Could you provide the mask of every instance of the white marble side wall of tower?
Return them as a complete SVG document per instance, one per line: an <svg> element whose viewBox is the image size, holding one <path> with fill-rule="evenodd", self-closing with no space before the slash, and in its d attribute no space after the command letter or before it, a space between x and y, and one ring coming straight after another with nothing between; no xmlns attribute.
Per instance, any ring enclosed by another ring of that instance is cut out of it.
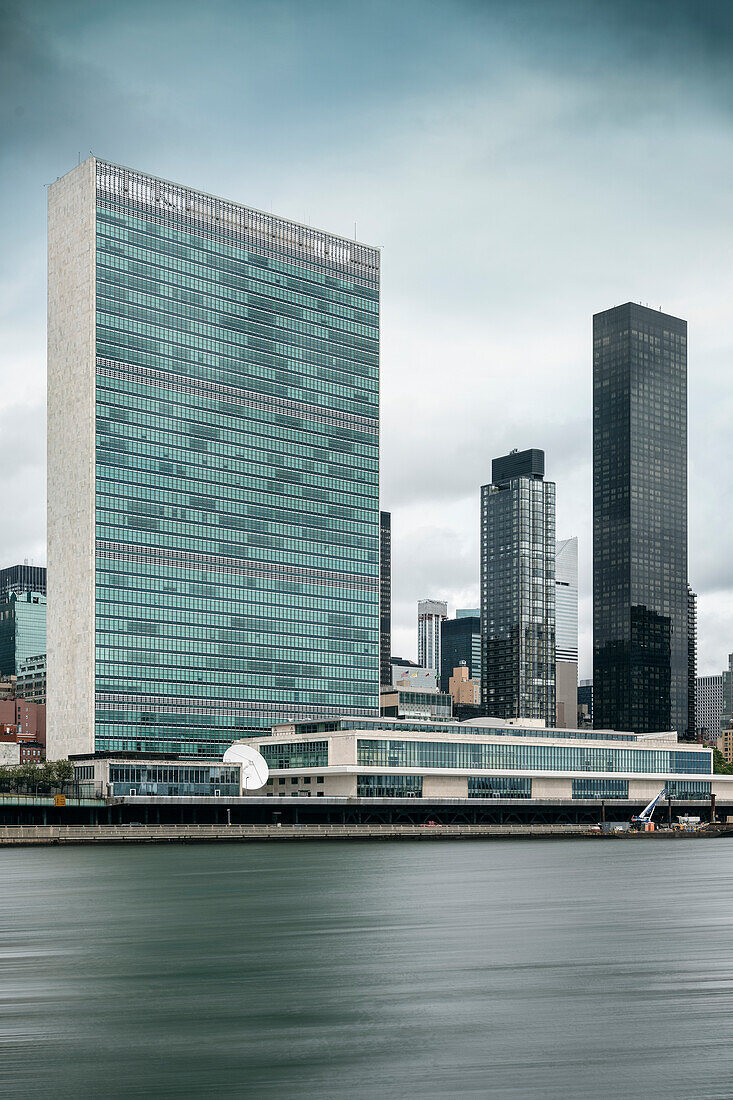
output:
<svg viewBox="0 0 733 1100"><path fill-rule="evenodd" d="M51 760L94 750L95 628L95 371L96 331L95 160L91 158L50 186L48 204L48 364L47 387L48 413L48 505L47 708L47 754Z"/></svg>

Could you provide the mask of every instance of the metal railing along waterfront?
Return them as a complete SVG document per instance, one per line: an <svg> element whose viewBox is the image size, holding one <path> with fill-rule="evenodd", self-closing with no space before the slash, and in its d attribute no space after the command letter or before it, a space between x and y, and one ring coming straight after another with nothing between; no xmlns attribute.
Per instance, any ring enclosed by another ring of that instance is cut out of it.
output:
<svg viewBox="0 0 733 1100"><path fill-rule="evenodd" d="M116 843L143 842L272 840L412 838L417 839L458 839L488 837L570 837L599 835L597 830L581 825L399 825L382 824L366 825L319 824L315 825L290 825L284 824L252 825L128 824L112 825L0 825L0 845L19 844L80 843L101 842Z"/></svg>

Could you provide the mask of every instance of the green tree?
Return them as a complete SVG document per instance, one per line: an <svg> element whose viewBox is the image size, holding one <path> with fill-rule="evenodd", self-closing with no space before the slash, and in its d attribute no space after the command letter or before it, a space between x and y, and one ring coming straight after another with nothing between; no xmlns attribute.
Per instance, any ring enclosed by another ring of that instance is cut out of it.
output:
<svg viewBox="0 0 733 1100"><path fill-rule="evenodd" d="M717 748L713 748L713 770L714 774L718 774L733 775L733 764L729 764L725 759L723 755Z"/></svg>

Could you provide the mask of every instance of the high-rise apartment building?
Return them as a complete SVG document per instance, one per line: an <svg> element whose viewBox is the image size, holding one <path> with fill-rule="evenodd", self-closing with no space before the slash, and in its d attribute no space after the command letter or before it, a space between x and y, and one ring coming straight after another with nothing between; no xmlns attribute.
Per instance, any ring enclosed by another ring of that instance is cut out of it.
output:
<svg viewBox="0 0 733 1100"><path fill-rule="evenodd" d="M12 593L20 594L30 591L46 596L47 567L25 564L8 567L0 569L0 599Z"/></svg>
<svg viewBox="0 0 733 1100"><path fill-rule="evenodd" d="M571 728L576 725L578 703L577 692L578 670L578 543L577 536L556 542L555 577L555 622L556 666L556 722L559 727Z"/></svg>
<svg viewBox="0 0 733 1100"><path fill-rule="evenodd" d="M481 646L480 613L477 608L474 614L467 614L457 611L455 619L445 619L441 625L441 651L440 690L447 693L450 689L449 682L454 670L463 663L467 666L469 679L479 685L481 681Z"/></svg>
<svg viewBox="0 0 733 1100"><path fill-rule="evenodd" d="M443 601L429 600L423 600L418 602L418 665L435 670L439 677L441 669L441 625L447 616L447 603Z"/></svg>
<svg viewBox="0 0 733 1100"><path fill-rule="evenodd" d="M380 511L380 686L391 685L391 524L391 516L390 512Z"/></svg>
<svg viewBox="0 0 733 1100"><path fill-rule="evenodd" d="M42 656L46 651L47 607L45 594L27 591L19 594L12 592L0 601L0 676L17 676L26 660Z"/></svg>
<svg viewBox="0 0 733 1100"><path fill-rule="evenodd" d="M594 642L594 726L647 733L675 728L683 736L688 724L687 462L687 326L684 320L630 302L594 316L593 418Z"/></svg>
<svg viewBox="0 0 733 1100"><path fill-rule="evenodd" d="M721 721L723 710L723 674L697 677L695 697L696 707L695 728L699 737L704 740L717 739L721 729Z"/></svg>
<svg viewBox="0 0 733 1100"><path fill-rule="evenodd" d="M697 595L688 583L688 614L687 619L688 641L688 714L685 735L687 740L696 740L698 736L696 720L697 661Z"/></svg>
<svg viewBox="0 0 733 1100"><path fill-rule="evenodd" d="M265 727L278 717L379 713L379 508L378 495L379 255L376 249L92 158L49 188L48 459L48 688L50 757L95 750L155 750L216 756L247 729Z"/></svg>
<svg viewBox="0 0 733 1100"><path fill-rule="evenodd" d="M482 673L481 704L488 715L507 718L516 717L540 719L552 727L556 720L555 673L555 484L544 480L544 451L531 449L497 458L492 462L492 483L481 488L481 589Z"/></svg>
<svg viewBox="0 0 733 1100"><path fill-rule="evenodd" d="M722 731L733 727L733 653L730 653L728 663L728 669L722 673L722 702L720 720L720 727Z"/></svg>

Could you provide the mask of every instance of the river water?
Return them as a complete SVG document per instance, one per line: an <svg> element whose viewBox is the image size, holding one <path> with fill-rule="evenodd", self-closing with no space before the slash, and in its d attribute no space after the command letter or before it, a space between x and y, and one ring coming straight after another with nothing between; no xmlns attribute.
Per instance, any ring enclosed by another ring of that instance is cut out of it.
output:
<svg viewBox="0 0 733 1100"><path fill-rule="evenodd" d="M4 1097L497 1097L511 1100L650 1097L728 1100L733 1096L733 841L492 840L463 842L359 842L0 849L0 1088Z"/></svg>

